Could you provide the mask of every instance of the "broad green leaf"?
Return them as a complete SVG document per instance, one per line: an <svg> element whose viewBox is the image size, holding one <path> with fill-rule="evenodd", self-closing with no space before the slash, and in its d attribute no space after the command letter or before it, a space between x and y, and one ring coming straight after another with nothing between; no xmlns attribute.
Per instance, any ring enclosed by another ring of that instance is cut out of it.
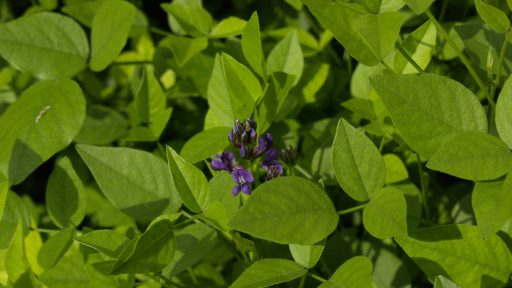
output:
<svg viewBox="0 0 512 288"><path fill-rule="evenodd" d="M12 283L16 282L29 269L29 265L26 258L25 253L23 229L22 224L18 223L10 244L6 252L5 257L5 271L7 272L9 279Z"/></svg>
<svg viewBox="0 0 512 288"><path fill-rule="evenodd" d="M228 222L234 217L238 210L240 205L240 199L232 195L231 191L235 183L233 182L232 175L226 171L223 171L209 180L209 188L210 192L208 200L208 205L203 214L204 216L217 222L219 226L229 232Z"/></svg>
<svg viewBox="0 0 512 288"><path fill-rule="evenodd" d="M172 108L167 108L167 97L160 84L153 73L153 69L149 66L146 66L142 82L134 101L135 109L137 113L138 122L149 126L150 134L149 138L155 139L150 141L156 141L161 135L172 113ZM140 128L146 128L144 127L135 127L135 129Z"/></svg>
<svg viewBox="0 0 512 288"><path fill-rule="evenodd" d="M57 288L67 288L71 287L88 288L96 287L107 288L113 288L120 287L120 283L115 278L104 276L90 265L86 265L83 261L83 254L79 251L78 246L72 245L68 251L53 268L43 273L38 279L48 287Z"/></svg>
<svg viewBox="0 0 512 288"><path fill-rule="evenodd" d="M188 140L184 145L182 149L180 154L185 161L193 164L200 161L204 160L208 158L213 158L214 154L220 152L229 145L228 136L232 128L226 127L215 127L198 133Z"/></svg>
<svg viewBox="0 0 512 288"><path fill-rule="evenodd" d="M192 211L196 213L201 213L206 206L208 201L209 189L208 182L202 171L193 165L187 162L171 147L167 145L167 156L169 169L175 188L179 194L185 206Z"/></svg>
<svg viewBox="0 0 512 288"><path fill-rule="evenodd" d="M498 8L493 6L482 0L474 0L475 6L478 13L482 20L494 30L498 32L506 32L510 27L510 22L508 18L506 13Z"/></svg>
<svg viewBox="0 0 512 288"><path fill-rule="evenodd" d="M75 233L75 229L68 229L60 231L56 234L52 235L43 245L40 250L37 258L38 262L45 271L51 269L57 264L73 243L73 238Z"/></svg>
<svg viewBox="0 0 512 288"><path fill-rule="evenodd" d="M382 3L382 0L364 0L364 3L367 8L373 13L379 13L380 7Z"/></svg>
<svg viewBox="0 0 512 288"><path fill-rule="evenodd" d="M210 33L210 38L225 38L239 35L243 32L247 22L244 20L237 17L230 16L224 19L215 25L212 29Z"/></svg>
<svg viewBox="0 0 512 288"><path fill-rule="evenodd" d="M161 6L169 15L171 27L176 34L188 34L194 37L208 36L209 32L213 25L213 20L210 14L203 7L201 0L177 0L169 4L161 4Z"/></svg>
<svg viewBox="0 0 512 288"><path fill-rule="evenodd" d="M243 54L249 65L259 76L265 77L266 70L266 66L263 53L260 35L259 19L256 10L251 16L244 29L242 33L241 45Z"/></svg>
<svg viewBox="0 0 512 288"><path fill-rule="evenodd" d="M306 274L307 270L300 265L290 260L273 258L263 259L255 262L240 275L229 287L232 288L251 288L266 287L290 281L300 277Z"/></svg>
<svg viewBox="0 0 512 288"><path fill-rule="evenodd" d="M400 75L388 74L371 76L370 81L383 101L402 138L410 147L424 158L429 159L437 149L445 136L462 131L487 131L487 122L484 110L475 95L460 83L441 75L426 73L416 75Z"/></svg>
<svg viewBox="0 0 512 288"><path fill-rule="evenodd" d="M41 12L35 14L27 15L7 23L0 26L0 55L5 59L14 67L22 71L43 79L72 77L85 68L89 52L89 48L87 38L83 30L78 24L68 17L54 13L46 12Z"/></svg>
<svg viewBox="0 0 512 288"><path fill-rule="evenodd" d="M185 65L190 59L208 47L208 39L204 37L195 38L191 38L180 36L171 35L167 36L169 45L178 65L181 66Z"/></svg>
<svg viewBox="0 0 512 288"><path fill-rule="evenodd" d="M313 244L327 237L335 228L338 222L338 217L331 201L323 189L311 182L303 178L292 176L288 177L280 177L259 185L228 225L232 228L251 235L255 237L283 244L297 244L308 245Z"/></svg>
<svg viewBox="0 0 512 288"><path fill-rule="evenodd" d="M374 192L383 186L385 178L385 166L381 156L378 150L372 142L364 134L364 132L357 130L346 121L340 118L337 128L332 150L332 159L334 172L340 185L347 194L352 198L358 201L364 201L371 197Z"/></svg>
<svg viewBox="0 0 512 288"><path fill-rule="evenodd" d="M2 215L2 218L0 218L0 249L6 249L10 245L12 237L13 237L19 224L21 224L24 230L23 232L26 233L31 223L31 217L27 203L15 193L11 191L10 192L6 186L4 192L8 193L5 197L5 202Z"/></svg>
<svg viewBox="0 0 512 288"><path fill-rule="evenodd" d="M321 241L311 245L289 244L289 248L290 252L292 255L294 260L301 265L306 268L310 268L314 267L319 260L321 256L324 249L325 244L325 240Z"/></svg>
<svg viewBox="0 0 512 288"><path fill-rule="evenodd" d="M454 283L448 278L444 276L440 275L436 277L434 283L434 288L460 288L460 286L459 286Z"/></svg>
<svg viewBox="0 0 512 288"><path fill-rule="evenodd" d="M385 183L388 184L399 182L409 178L408 172L404 164L400 158L395 154L384 154L383 156L386 172Z"/></svg>
<svg viewBox="0 0 512 288"><path fill-rule="evenodd" d="M116 110L105 106L96 105L88 107L87 114L81 130L74 139L74 142L95 145L107 145L120 138L128 132L128 121L121 113Z"/></svg>
<svg viewBox="0 0 512 288"><path fill-rule="evenodd" d="M512 219L512 209L504 203L512 203L512 174L508 174L504 181L488 182L477 182L473 190L471 200L473 209L479 229L485 236L493 234L499 230L508 220Z"/></svg>
<svg viewBox="0 0 512 288"><path fill-rule="evenodd" d="M106 255L112 257L117 257L126 246L128 243L129 239L122 235L114 231L110 230L97 230L78 236L75 240L81 244L85 246L90 247L105 254Z"/></svg>
<svg viewBox="0 0 512 288"><path fill-rule="evenodd" d="M53 80L38 82L24 91L18 100L10 106L0 117L0 174L6 175L12 184L17 184L24 180L30 173L56 153L65 148L80 131L85 117L85 99L79 86L73 80Z"/></svg>
<svg viewBox="0 0 512 288"><path fill-rule="evenodd" d="M431 21L427 21L411 33L400 45L411 58L423 69L427 67L432 57L432 53L433 49L436 45L436 40L437 32L435 26ZM403 74L420 73L401 53L397 53L394 62L394 67L397 72Z"/></svg>
<svg viewBox="0 0 512 288"><path fill-rule="evenodd" d="M496 104L496 114L495 119L496 123L496 127L500 137L511 149L512 147L512 113L509 112L512 111L512 75L506 81L503 86Z"/></svg>
<svg viewBox="0 0 512 288"><path fill-rule="evenodd" d="M175 250L176 240L172 230L172 223L168 220L164 219L151 225L144 233L137 238L133 249L125 260L121 261L117 261L111 270L111 274L144 273L157 272L166 266L173 257ZM123 255L119 256L122 260Z"/></svg>
<svg viewBox="0 0 512 288"><path fill-rule="evenodd" d="M377 59L381 60L391 52L397 40L404 17L398 12L385 12L377 15L371 14L363 15L357 18L353 22L353 28L363 41L370 49Z"/></svg>
<svg viewBox="0 0 512 288"><path fill-rule="evenodd" d="M24 237L25 254L27 261L32 271L36 275L41 275L44 270L39 264L37 258L39 252L43 244L43 241L41 235L38 231L29 231L25 238Z"/></svg>
<svg viewBox="0 0 512 288"><path fill-rule="evenodd" d="M363 40L356 32L352 23L359 17L367 14L365 7L358 3L353 2L351 3L342 1L324 0L303 0L304 3L321 24L334 35L335 39L347 50L350 55L354 57L357 61L369 66L377 64L379 60Z"/></svg>
<svg viewBox="0 0 512 288"><path fill-rule="evenodd" d="M373 195L369 203L365 207L363 213L363 223L367 231L373 236L380 239L383 239L391 237L407 235L407 204L403 195L402 192L392 187L386 187L376 191Z"/></svg>
<svg viewBox="0 0 512 288"><path fill-rule="evenodd" d="M508 280L512 269L512 255L503 241L495 234L483 240L478 227L463 225L443 225L409 231L409 237L394 238L402 248L431 279L438 275L444 275L449 277L458 285L462 287L503 287Z"/></svg>
<svg viewBox="0 0 512 288"><path fill-rule="evenodd" d="M227 54L223 53L216 56L211 78L208 84L208 102L210 110L213 116L218 119L218 126L224 126L231 127L236 119L242 119L249 118L254 108L255 102L262 96L262 89L260 84L256 78L249 69Z"/></svg>
<svg viewBox="0 0 512 288"><path fill-rule="evenodd" d="M118 0L113 0L109 1L104 1L102 5L98 8L94 16L91 27L91 55L90 66L93 71L100 71L104 69L117 58L125 45L127 40L130 27L134 17L136 9L133 5L127 2Z"/></svg>
<svg viewBox="0 0 512 288"><path fill-rule="evenodd" d="M83 185L79 177L75 171L69 158L66 157L59 159L53 171L50 175L46 189L46 206L49 216L56 225L62 228L70 226L73 227L77 227L82 221L85 215L86 201L86 197Z"/></svg>
<svg viewBox="0 0 512 288"><path fill-rule="evenodd" d="M175 254L170 262L162 271L163 275L171 277L184 271L206 258L212 253L217 243L217 232L212 228L205 224L199 223L195 223L175 232L176 244Z"/></svg>
<svg viewBox="0 0 512 288"><path fill-rule="evenodd" d="M430 6L434 1L435 0L404 0L407 6L417 14L421 14L427 10L428 10Z"/></svg>
<svg viewBox="0 0 512 288"><path fill-rule="evenodd" d="M438 147L438 149L432 156L427 164L428 168L455 176L464 179L479 181L496 179L509 171L512 167L512 155L505 143L493 136L481 132L473 131L466 131L447 136L444 140Z"/></svg>
<svg viewBox="0 0 512 288"><path fill-rule="evenodd" d="M267 59L267 73L272 74L275 72L283 72L295 76L294 84L297 84L303 72L304 66L304 60L301 48L297 36L296 31L292 30L288 35L279 42L277 44L271 51Z"/></svg>
<svg viewBox="0 0 512 288"><path fill-rule="evenodd" d="M363 256L356 256L351 258L343 263L326 282L323 283L317 288L373 288L374 284L372 278L372 264L368 258Z"/></svg>
<svg viewBox="0 0 512 288"><path fill-rule="evenodd" d="M0 181L0 222L3 218L4 211L7 201L7 199L9 191L9 187L8 182L4 180L5 181Z"/></svg>
<svg viewBox="0 0 512 288"><path fill-rule="evenodd" d="M182 205L169 174L167 166L163 160L149 153L144 151L127 148L101 147L79 144L76 149L92 173L101 190L114 206L126 214L136 219L147 220L157 216L168 206L169 211L176 211Z"/></svg>

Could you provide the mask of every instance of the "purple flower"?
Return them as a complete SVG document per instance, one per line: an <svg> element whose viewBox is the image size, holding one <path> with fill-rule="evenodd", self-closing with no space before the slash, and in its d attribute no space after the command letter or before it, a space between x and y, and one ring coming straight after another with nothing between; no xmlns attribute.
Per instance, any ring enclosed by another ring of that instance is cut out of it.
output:
<svg viewBox="0 0 512 288"><path fill-rule="evenodd" d="M278 153L273 147L266 152L265 160L261 162L261 166L266 170L267 170L267 174L264 181L268 181L272 179L283 175L283 167L281 163L279 162L278 157Z"/></svg>
<svg viewBox="0 0 512 288"><path fill-rule="evenodd" d="M260 136L258 139L258 144L255 148L254 145L252 148L248 146L244 145L241 146L241 150L240 150L242 158L245 159L253 159L257 158L263 154L266 151L271 148L273 143L272 139L272 135L270 133L266 133L264 136Z"/></svg>
<svg viewBox="0 0 512 288"><path fill-rule="evenodd" d="M251 189L250 185L254 180L254 178L250 171L240 166L235 166L231 172L233 179L237 184L237 185L233 187L232 192L233 195L235 196L242 192L246 194L251 194Z"/></svg>
<svg viewBox="0 0 512 288"><path fill-rule="evenodd" d="M228 151L226 151L221 154L215 154L216 159L211 162L211 166L213 170L220 171L222 170L231 171L235 165L236 164L235 159L235 155Z"/></svg>

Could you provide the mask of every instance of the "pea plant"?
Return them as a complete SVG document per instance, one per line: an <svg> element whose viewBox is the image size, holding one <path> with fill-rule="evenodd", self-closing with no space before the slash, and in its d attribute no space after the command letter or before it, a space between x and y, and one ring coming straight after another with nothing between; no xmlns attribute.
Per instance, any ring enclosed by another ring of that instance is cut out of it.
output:
<svg viewBox="0 0 512 288"><path fill-rule="evenodd" d="M219 1L183 0L161 1L121 0L1 0L0 5L0 287L98 288L121 287L293 287L398 288L417 287L512 287L512 253L512 37L511 28L512 0L331 0Z"/></svg>

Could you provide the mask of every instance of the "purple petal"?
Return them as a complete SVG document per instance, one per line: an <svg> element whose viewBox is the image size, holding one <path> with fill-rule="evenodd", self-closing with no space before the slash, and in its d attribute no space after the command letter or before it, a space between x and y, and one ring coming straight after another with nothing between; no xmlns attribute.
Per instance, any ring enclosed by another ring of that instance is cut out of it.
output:
<svg viewBox="0 0 512 288"><path fill-rule="evenodd" d="M219 159L218 159L211 161L211 166L213 170L219 171L222 170L226 170L227 168L225 164Z"/></svg>
<svg viewBox="0 0 512 288"><path fill-rule="evenodd" d="M273 161L278 159L278 153L276 149L272 148L266 152L265 161Z"/></svg>
<svg viewBox="0 0 512 288"><path fill-rule="evenodd" d="M245 159L246 153L247 155L246 146L243 144L242 144L240 150L241 157Z"/></svg>
<svg viewBox="0 0 512 288"><path fill-rule="evenodd" d="M241 188L241 191L244 193L249 195L252 192L249 184L245 183L247 184L243 184Z"/></svg>
<svg viewBox="0 0 512 288"><path fill-rule="evenodd" d="M241 191L242 190L240 186L239 185L235 185L237 186L234 186L232 190L232 194L233 196L237 196Z"/></svg>
<svg viewBox="0 0 512 288"><path fill-rule="evenodd" d="M252 183L254 180L254 178L251 172L245 169L241 169L239 172L241 177L244 179L245 183Z"/></svg>

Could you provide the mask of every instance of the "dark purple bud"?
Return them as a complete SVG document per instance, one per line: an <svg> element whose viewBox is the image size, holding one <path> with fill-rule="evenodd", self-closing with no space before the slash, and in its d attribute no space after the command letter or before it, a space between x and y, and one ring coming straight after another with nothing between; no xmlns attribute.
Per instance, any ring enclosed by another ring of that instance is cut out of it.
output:
<svg viewBox="0 0 512 288"><path fill-rule="evenodd" d="M266 133L264 136L260 136L258 140L258 146L254 148L252 155L252 159L256 158L262 155L265 151L269 150L272 146L273 145L272 136L270 133Z"/></svg>
<svg viewBox="0 0 512 288"><path fill-rule="evenodd" d="M266 160L262 161L261 165L266 171L267 169L267 175L265 179L267 181L272 179L283 175L283 167L281 163L279 162L278 157L278 153L273 147L266 152L265 159Z"/></svg>
<svg viewBox="0 0 512 288"><path fill-rule="evenodd" d="M220 171L222 170L231 171L235 165L236 164L235 159L235 155L228 151L226 151L221 154L215 154L216 159L211 162L211 166L213 170Z"/></svg>
<svg viewBox="0 0 512 288"><path fill-rule="evenodd" d="M251 146L252 144L256 142L257 137L256 128L256 124L254 120L248 119L242 123L238 120L235 121L234 127L230 133L228 138L232 145L240 149L242 145L247 145Z"/></svg>
<svg viewBox="0 0 512 288"><path fill-rule="evenodd" d="M266 176L264 181L268 181L274 178L279 177L283 175L283 168L280 162L276 161L274 162L277 162L272 165L270 165Z"/></svg>
<svg viewBox="0 0 512 288"><path fill-rule="evenodd" d="M242 192L246 194L251 194L251 189L250 185L254 180L254 178L250 171L240 166L235 166L232 171L231 173L234 181L237 185L232 189L232 194L235 196Z"/></svg>
<svg viewBox="0 0 512 288"><path fill-rule="evenodd" d="M298 155L297 149L291 146L287 147L289 148L283 149L281 150L280 155L280 159L285 163L290 166L294 166L295 165L297 161Z"/></svg>

